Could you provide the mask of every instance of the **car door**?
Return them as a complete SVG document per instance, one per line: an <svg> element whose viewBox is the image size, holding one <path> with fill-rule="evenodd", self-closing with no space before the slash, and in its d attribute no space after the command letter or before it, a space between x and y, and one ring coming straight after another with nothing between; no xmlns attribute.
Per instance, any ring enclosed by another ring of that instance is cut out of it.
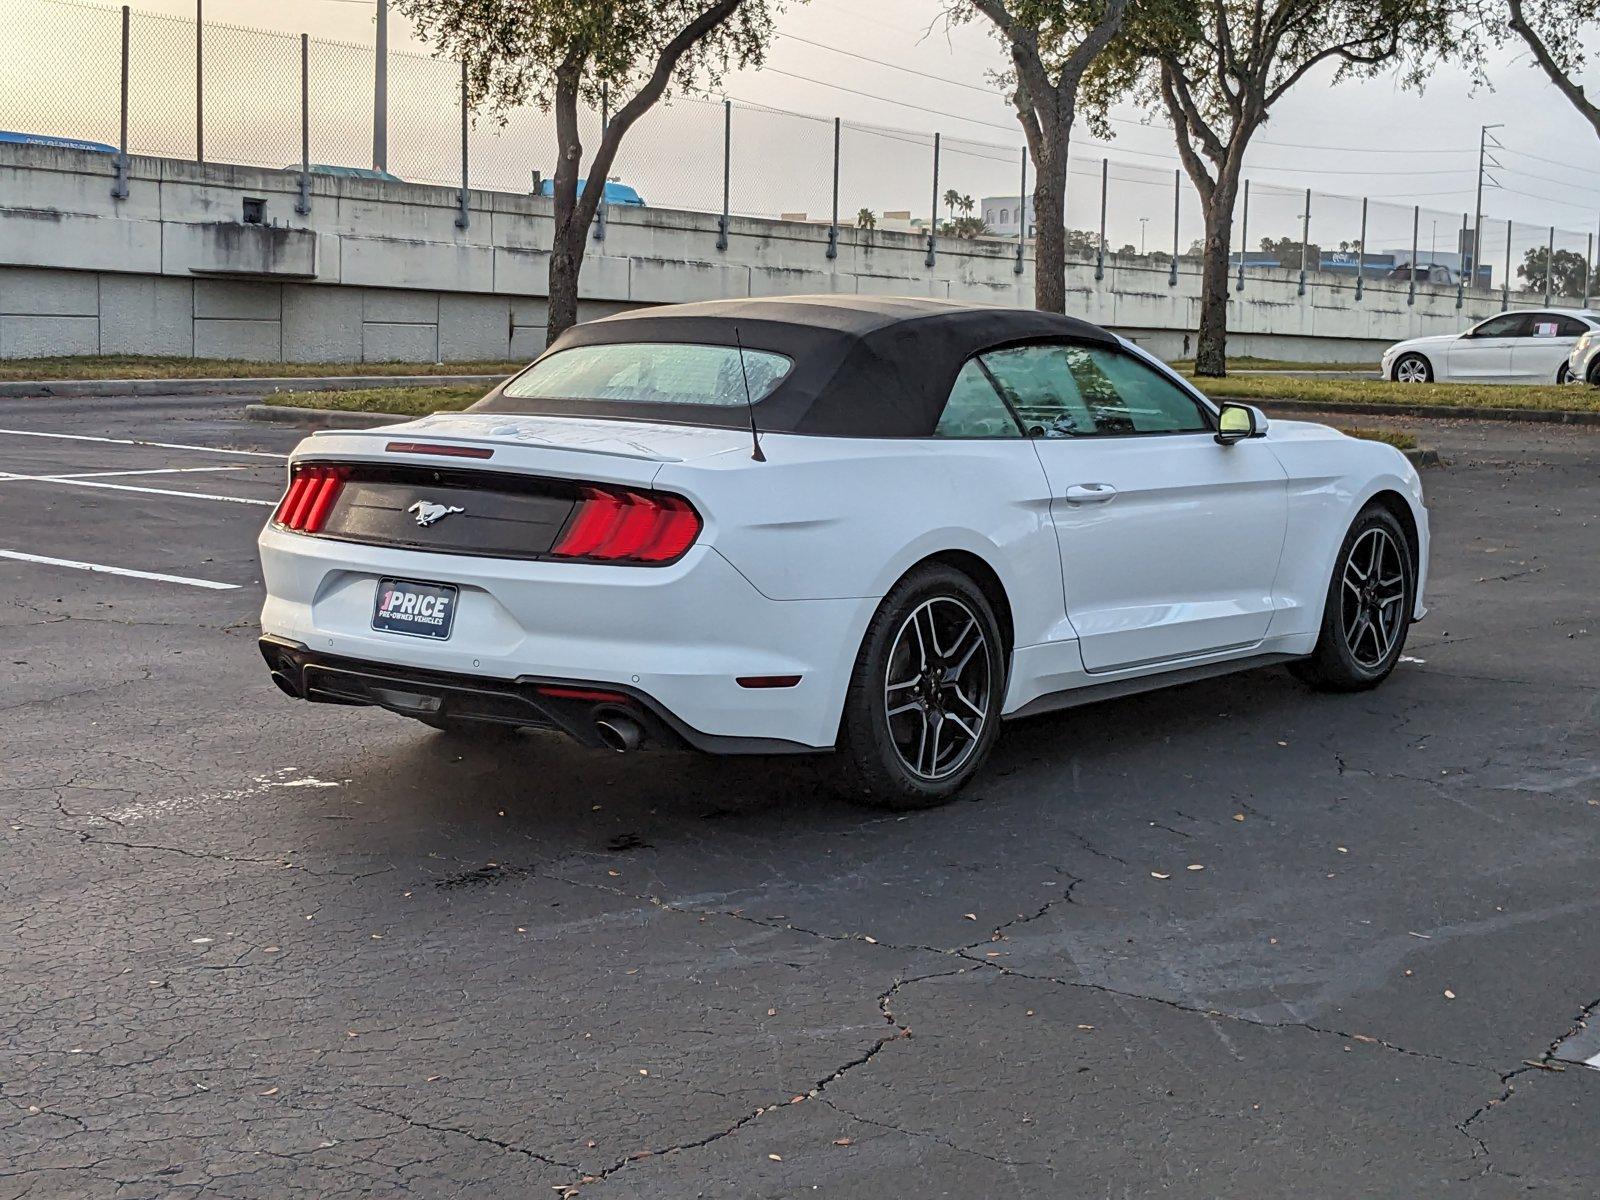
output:
<svg viewBox="0 0 1600 1200"><path fill-rule="evenodd" d="M1032 437L1051 491L1051 508L1060 550L1066 606L1087 671L1112 671L1251 646L1265 637L1274 611L1274 585L1286 530L1287 475L1267 445L1258 439L1223 447L1213 439L1214 417L1189 391L1134 356L1117 348L1063 342L1022 346L986 353L979 358Z"/></svg>
<svg viewBox="0 0 1600 1200"><path fill-rule="evenodd" d="M1529 323L1528 315L1523 313L1503 313L1481 323L1460 336L1448 346L1447 367L1448 379L1465 382L1502 383L1512 379L1512 353L1522 329Z"/></svg>
<svg viewBox="0 0 1600 1200"><path fill-rule="evenodd" d="M1575 317L1559 313L1535 312L1529 314L1513 345L1511 373L1514 380L1521 383L1553 383L1560 368L1567 360L1578 338L1591 329L1587 323Z"/></svg>

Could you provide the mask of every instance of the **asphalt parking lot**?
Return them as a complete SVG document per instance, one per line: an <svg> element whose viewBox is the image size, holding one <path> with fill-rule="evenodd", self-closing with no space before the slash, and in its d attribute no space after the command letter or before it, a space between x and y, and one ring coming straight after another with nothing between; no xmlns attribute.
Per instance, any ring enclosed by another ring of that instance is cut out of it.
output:
<svg viewBox="0 0 1600 1200"><path fill-rule="evenodd" d="M261 595L253 545L297 433L238 421L241 399L0 401L0 845L0 1197L542 1196L651 1197L1241 1197L1594 1196L1600 1183L1600 1038L1583 1023L1600 1000L1600 430L1505 424L1428 424L1450 467L1426 473L1436 540L1430 616L1387 686L1364 696L1316 696L1274 669L1012 724L984 779L946 809L895 818L833 800L803 762L598 756L537 736L485 748L382 713L291 703L271 687L253 644Z"/></svg>

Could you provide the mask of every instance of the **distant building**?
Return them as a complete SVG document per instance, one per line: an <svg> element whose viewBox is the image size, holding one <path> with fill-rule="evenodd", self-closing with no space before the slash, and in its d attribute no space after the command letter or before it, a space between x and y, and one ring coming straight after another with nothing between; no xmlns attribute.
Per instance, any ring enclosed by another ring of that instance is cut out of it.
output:
<svg viewBox="0 0 1600 1200"><path fill-rule="evenodd" d="M879 229L915 233L926 233L926 220L921 216L913 216L910 210L886 210L880 215L877 226Z"/></svg>
<svg viewBox="0 0 1600 1200"><path fill-rule="evenodd" d="M1032 197L1028 197L1025 202L1015 195L983 197L978 212L996 237L1014 237L1023 232L1030 239L1035 235L1036 223Z"/></svg>

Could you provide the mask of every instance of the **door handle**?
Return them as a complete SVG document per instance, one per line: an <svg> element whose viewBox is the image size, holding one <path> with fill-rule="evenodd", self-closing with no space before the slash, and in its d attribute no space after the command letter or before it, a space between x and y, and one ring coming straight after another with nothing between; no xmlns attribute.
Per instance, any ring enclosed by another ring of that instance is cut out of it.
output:
<svg viewBox="0 0 1600 1200"><path fill-rule="evenodd" d="M1102 503L1112 500L1118 492L1112 485L1103 483L1088 483L1069 486L1066 490L1065 497L1068 502L1073 504Z"/></svg>

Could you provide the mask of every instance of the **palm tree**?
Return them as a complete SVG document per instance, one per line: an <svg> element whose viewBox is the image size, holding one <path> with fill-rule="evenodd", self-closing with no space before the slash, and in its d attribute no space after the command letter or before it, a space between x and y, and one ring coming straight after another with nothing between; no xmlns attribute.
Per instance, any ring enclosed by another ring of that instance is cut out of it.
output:
<svg viewBox="0 0 1600 1200"><path fill-rule="evenodd" d="M856 223L858 229L870 230L876 228L877 218L874 212L868 208L863 207L859 210Z"/></svg>
<svg viewBox="0 0 1600 1200"><path fill-rule="evenodd" d="M954 223L956 209L961 207L963 198L954 188L950 188L943 194L943 200L949 212L951 225Z"/></svg>
<svg viewBox="0 0 1600 1200"><path fill-rule="evenodd" d="M963 195L958 198L956 203L963 213L969 215L972 213L975 207L975 200L969 195Z"/></svg>

